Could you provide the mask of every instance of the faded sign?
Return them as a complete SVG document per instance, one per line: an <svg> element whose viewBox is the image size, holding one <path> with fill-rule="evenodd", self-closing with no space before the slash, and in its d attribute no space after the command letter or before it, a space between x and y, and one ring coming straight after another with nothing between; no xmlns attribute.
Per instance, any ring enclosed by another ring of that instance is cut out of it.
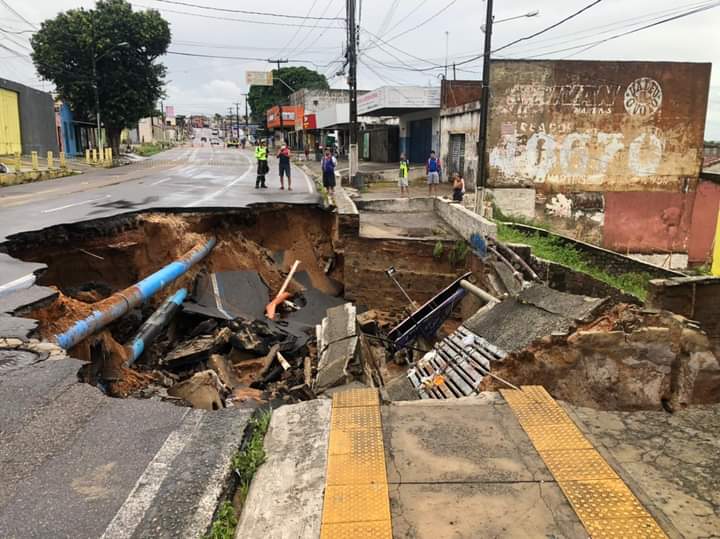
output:
<svg viewBox="0 0 720 539"><path fill-rule="evenodd" d="M273 86L273 75L272 71L246 71L246 84L249 86Z"/></svg>
<svg viewBox="0 0 720 539"><path fill-rule="evenodd" d="M550 190L598 190L677 189L687 177L696 177L699 172L710 69L710 64L638 62L527 61L495 61L493 65L493 90L489 131L490 184L497 187L531 185Z"/></svg>

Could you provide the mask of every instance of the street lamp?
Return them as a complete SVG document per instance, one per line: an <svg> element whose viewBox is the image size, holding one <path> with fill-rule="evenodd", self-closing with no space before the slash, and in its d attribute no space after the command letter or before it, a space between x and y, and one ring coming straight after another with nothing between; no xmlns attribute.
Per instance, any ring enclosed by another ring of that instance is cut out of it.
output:
<svg viewBox="0 0 720 539"><path fill-rule="evenodd" d="M510 17L502 19L494 20L493 23L494 24L510 21L522 18L528 18L538 16L541 12L538 10L534 10L524 14ZM483 33L486 31L486 24L482 24L480 28Z"/></svg>
<svg viewBox="0 0 720 539"><path fill-rule="evenodd" d="M100 104L99 99L98 83L96 69L96 63L111 52L120 47L125 47L130 46L128 42L123 41L114 45L100 56L96 56L96 51L93 51L92 60L92 74L94 94L96 114L97 130L98 144L100 156L102 156L103 150L103 145L101 131Z"/></svg>

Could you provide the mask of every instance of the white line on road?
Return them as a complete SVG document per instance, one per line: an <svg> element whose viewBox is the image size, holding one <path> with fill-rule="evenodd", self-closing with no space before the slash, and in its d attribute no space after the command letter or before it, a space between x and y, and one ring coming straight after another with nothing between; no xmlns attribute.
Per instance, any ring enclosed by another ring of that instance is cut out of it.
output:
<svg viewBox="0 0 720 539"><path fill-rule="evenodd" d="M171 464L187 445L199 427L205 413L199 410L188 410L184 416L180 427L171 433L138 480L122 506L102 535L102 539L124 539L132 537L135 531L142 521L170 470Z"/></svg>
<svg viewBox="0 0 720 539"><path fill-rule="evenodd" d="M42 214L51 213L78 206L91 203L97 202L105 199L110 198L110 194L94 199L79 202L70 204L63 206L45 210L41 211Z"/></svg>
<svg viewBox="0 0 720 539"><path fill-rule="evenodd" d="M252 170L252 163L249 158L245 157L250 166L246 172L242 175L238 177L234 180L221 189L201 199L186 205L185 207L193 207L202 205L207 202L223 194L239 182L243 180Z"/></svg>
<svg viewBox="0 0 720 539"><path fill-rule="evenodd" d="M172 179L171 177L168 177L155 182L150 185L153 186L159 185L168 181Z"/></svg>
<svg viewBox="0 0 720 539"><path fill-rule="evenodd" d="M295 169L300 171L305 179L306 182L308 187L308 191L311 195L314 191L314 185L313 183L303 169L296 165Z"/></svg>

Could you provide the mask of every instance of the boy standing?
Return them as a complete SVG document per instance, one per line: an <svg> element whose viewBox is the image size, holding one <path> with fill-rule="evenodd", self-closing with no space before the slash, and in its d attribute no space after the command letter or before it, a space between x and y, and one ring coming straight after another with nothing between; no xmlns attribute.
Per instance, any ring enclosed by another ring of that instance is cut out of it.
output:
<svg viewBox="0 0 720 539"><path fill-rule="evenodd" d="M431 151L430 156L426 164L426 168L428 188L428 195L432 196L434 190L435 196L437 196L439 180L441 171L441 165L440 161L436 156L435 151Z"/></svg>
<svg viewBox="0 0 720 539"><path fill-rule="evenodd" d="M409 190L409 185L408 181L409 173L409 162L407 161L405 153L401 153L400 157L399 170L399 174L398 185L399 183L401 197L406 194L408 198L410 197Z"/></svg>
<svg viewBox="0 0 720 539"><path fill-rule="evenodd" d="M455 172L452 177L453 181L453 201L458 202L462 202L465 191L465 184L464 179L459 173Z"/></svg>

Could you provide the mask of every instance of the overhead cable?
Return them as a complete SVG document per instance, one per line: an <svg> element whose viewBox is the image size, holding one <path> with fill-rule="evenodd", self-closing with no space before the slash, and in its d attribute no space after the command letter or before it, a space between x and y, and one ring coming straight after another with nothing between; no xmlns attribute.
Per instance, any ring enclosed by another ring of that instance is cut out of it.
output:
<svg viewBox="0 0 720 539"><path fill-rule="evenodd" d="M151 0L153 1L162 3L182 6L217 12L236 13L251 15L296 19L301 19L305 20L309 19L314 20L335 20L344 21L344 18L333 17L315 16L314 17L298 15L290 15L282 13L272 12L264 12L238 9L222 8L197 4L175 0Z"/></svg>

